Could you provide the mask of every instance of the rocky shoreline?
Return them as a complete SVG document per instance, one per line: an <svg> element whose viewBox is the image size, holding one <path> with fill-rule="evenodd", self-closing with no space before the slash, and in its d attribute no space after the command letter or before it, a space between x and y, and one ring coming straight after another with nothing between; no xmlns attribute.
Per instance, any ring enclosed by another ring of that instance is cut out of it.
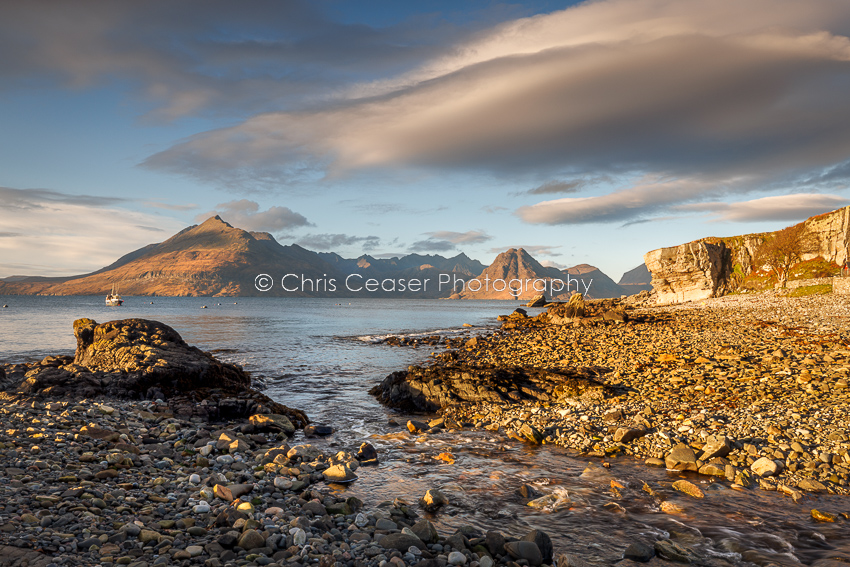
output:
<svg viewBox="0 0 850 567"><path fill-rule="evenodd" d="M412 367L402 376L391 376L372 392L386 403L400 402L404 388L418 394L421 408L439 407L443 423L497 431L525 442L557 444L585 455L611 459L621 455L644 461L647 465L697 473L703 478L726 481L739 490L754 487L782 492L797 500L806 492L850 494L850 388L850 319L843 298L831 295L796 298L765 294L726 297L697 303L663 307L636 306L615 301L589 302L578 312L563 304L550 306L549 311L530 319L522 311L503 318L503 330L434 356L435 366L425 369ZM592 376L606 388L607 395L591 399L576 396L558 399L555 381L542 396L521 395L522 388L505 388L497 401L477 390L474 374L467 372L468 381L457 380L457 367L496 369L549 369L552 373Z"/></svg>
<svg viewBox="0 0 850 567"><path fill-rule="evenodd" d="M359 468L377 464L381 455L366 441L355 447L320 448L302 439L333 434L331 427L311 424L303 412L282 405L251 389L248 374L186 344L173 329L158 322L134 319L101 324L81 319L73 327L79 343L75 357L48 357L38 363L6 365L0 374L4 388L0 400L0 567L203 565L209 567L254 565L342 567L447 567L577 565L578 560L565 555L555 560L550 537L538 529L514 536L464 526L450 534L441 534L420 512L435 513L449 501L437 488L426 492L420 502L390 501L366 502L336 493L341 486L356 479Z"/></svg>

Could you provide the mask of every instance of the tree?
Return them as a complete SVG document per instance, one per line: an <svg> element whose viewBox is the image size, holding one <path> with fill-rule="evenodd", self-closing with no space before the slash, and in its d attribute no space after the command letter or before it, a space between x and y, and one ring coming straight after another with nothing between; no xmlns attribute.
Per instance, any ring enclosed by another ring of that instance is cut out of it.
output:
<svg viewBox="0 0 850 567"><path fill-rule="evenodd" d="M804 222L800 224L783 229L774 233L761 243L755 252L754 261L755 266L767 267L776 276L781 288L785 287L791 267L803 260L803 255L815 251L817 247L816 240Z"/></svg>

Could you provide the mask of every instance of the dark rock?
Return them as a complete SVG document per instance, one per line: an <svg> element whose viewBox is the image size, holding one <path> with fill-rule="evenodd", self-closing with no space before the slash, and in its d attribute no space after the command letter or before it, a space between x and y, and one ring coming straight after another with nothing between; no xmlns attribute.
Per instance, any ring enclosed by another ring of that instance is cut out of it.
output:
<svg viewBox="0 0 850 567"><path fill-rule="evenodd" d="M420 367L412 366L406 371L394 372L369 392L383 404L406 411L429 412L457 403L510 403L535 402L558 403L568 399L601 400L614 392L611 388L589 376L574 370L551 370L519 367L503 368L460 366L440 366ZM512 396L503 393L510 392Z"/></svg>
<svg viewBox="0 0 850 567"><path fill-rule="evenodd" d="M395 549L404 552L406 552L409 547L414 546L420 549L426 549L425 543L417 537L402 533L393 533L385 535L379 542L379 545L386 549Z"/></svg>
<svg viewBox="0 0 850 567"><path fill-rule="evenodd" d="M655 555L655 551L653 547L639 542L632 542L624 552L623 558L639 562L649 562Z"/></svg>
<svg viewBox="0 0 850 567"><path fill-rule="evenodd" d="M531 541L519 540L521 541L509 542L505 544L505 549L512 558L517 559L523 559L527 561L530 566L535 567L540 566L543 562L543 557L541 552L537 545Z"/></svg>
<svg viewBox="0 0 850 567"><path fill-rule="evenodd" d="M528 499L534 499L539 498L544 495L533 487L527 484L522 484L519 489L518 492L521 497Z"/></svg>
<svg viewBox="0 0 850 567"><path fill-rule="evenodd" d="M357 460L362 464L370 464L377 463L378 457L378 453L374 446L367 442L363 442L360 446L356 455Z"/></svg>
<svg viewBox="0 0 850 567"><path fill-rule="evenodd" d="M494 531L488 531L485 536L485 543L491 554L495 557L505 554L505 538L500 532Z"/></svg>
<svg viewBox="0 0 850 567"><path fill-rule="evenodd" d="M318 425L309 425L304 428L304 432L305 436L312 437L323 437L331 435L334 431L332 427L328 426Z"/></svg>
<svg viewBox="0 0 850 567"><path fill-rule="evenodd" d="M544 532L540 530L533 530L522 538L522 540L534 542L537 546L542 555L544 563L551 564L553 560L553 556L554 548L550 537Z"/></svg>
<svg viewBox="0 0 850 567"><path fill-rule="evenodd" d="M532 298L529 302L524 305L527 307L544 307L548 303L544 294L540 294Z"/></svg>

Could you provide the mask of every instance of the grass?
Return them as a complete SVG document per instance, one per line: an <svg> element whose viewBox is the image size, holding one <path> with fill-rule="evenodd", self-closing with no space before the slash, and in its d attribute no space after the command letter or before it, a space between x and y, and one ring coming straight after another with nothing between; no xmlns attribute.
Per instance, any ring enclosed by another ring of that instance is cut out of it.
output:
<svg viewBox="0 0 850 567"><path fill-rule="evenodd" d="M818 285L804 286L791 290L788 294L789 297L801 297L828 294L832 292L832 284L820 284Z"/></svg>

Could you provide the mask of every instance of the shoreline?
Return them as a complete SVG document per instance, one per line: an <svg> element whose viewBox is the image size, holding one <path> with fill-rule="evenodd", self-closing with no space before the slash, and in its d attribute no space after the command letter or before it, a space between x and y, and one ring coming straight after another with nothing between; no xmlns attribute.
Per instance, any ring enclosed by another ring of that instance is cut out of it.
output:
<svg viewBox="0 0 850 567"><path fill-rule="evenodd" d="M555 444L592 457L614 458L619 454L633 456L648 465L693 472L732 483L733 488L757 487L780 491L797 500L806 492L850 495L850 440L846 417L850 412L850 319L840 295L791 298L768 294L724 297L697 303L629 309L632 320L626 323L581 321L568 325L526 325L511 323L511 327L437 356L435 363L502 368L521 366L558 369L588 369L606 385L626 391L601 401L554 404L546 402L454 404L439 410L443 418L529 442L529 426L536 432L530 441Z"/></svg>

